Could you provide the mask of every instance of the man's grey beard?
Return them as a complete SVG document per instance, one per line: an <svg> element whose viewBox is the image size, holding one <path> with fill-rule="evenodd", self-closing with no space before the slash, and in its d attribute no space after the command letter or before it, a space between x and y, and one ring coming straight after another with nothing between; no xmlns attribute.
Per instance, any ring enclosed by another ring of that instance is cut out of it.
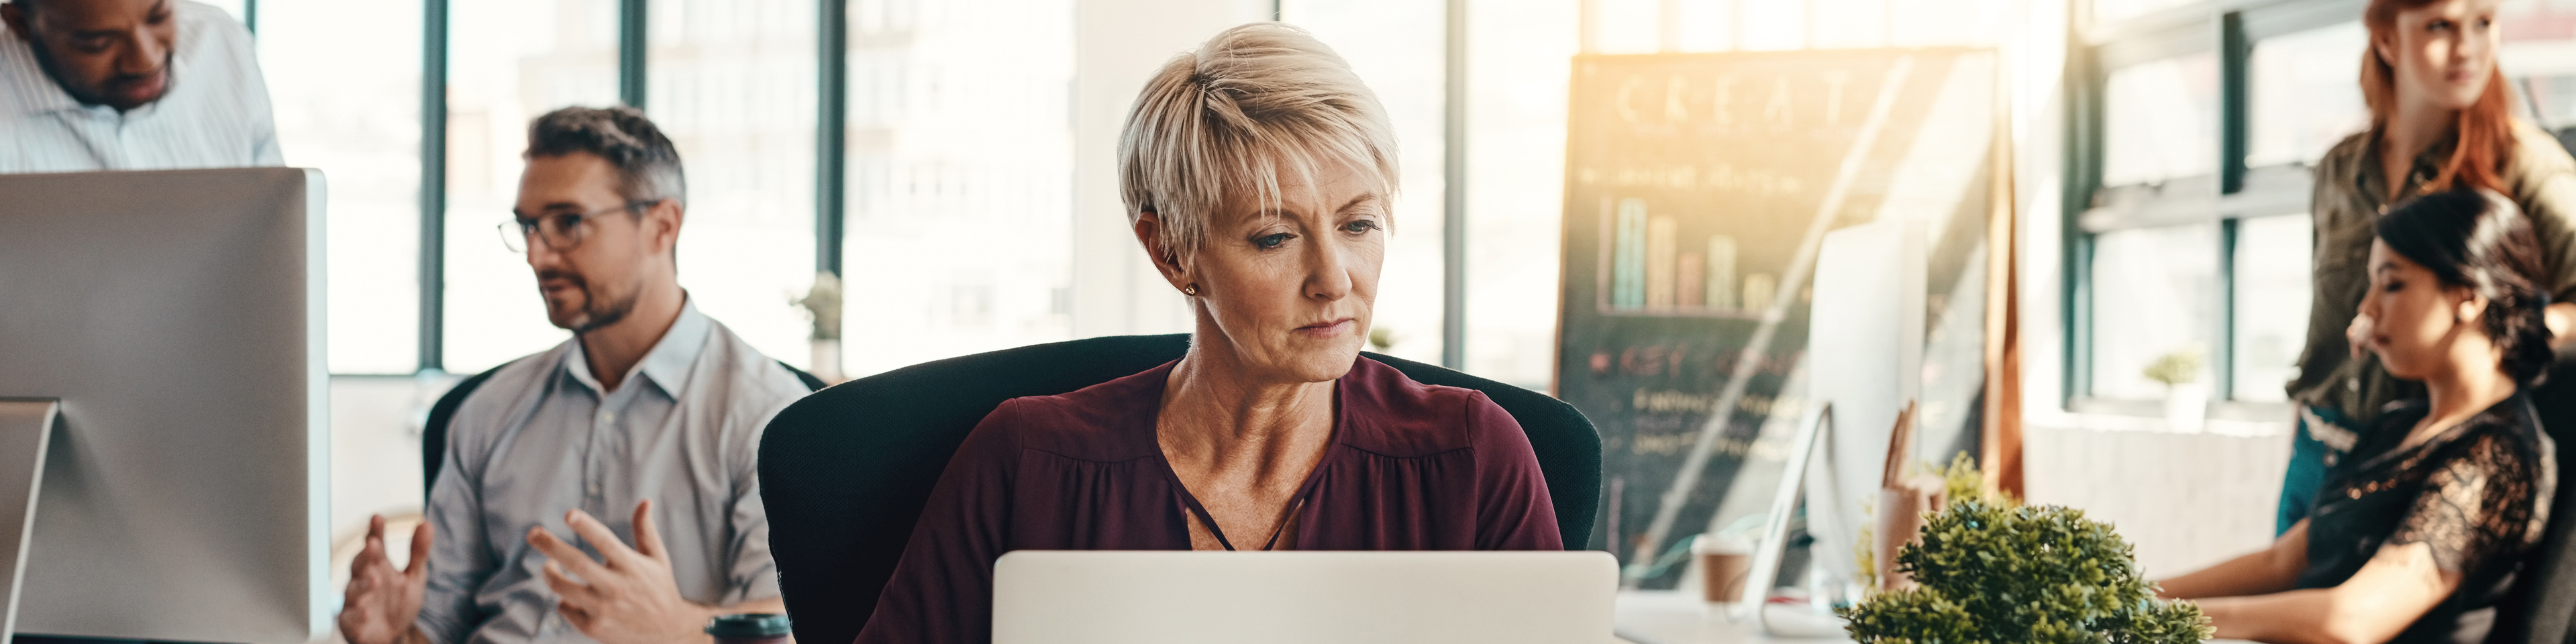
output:
<svg viewBox="0 0 2576 644"><path fill-rule="evenodd" d="M622 298L613 301L601 300L586 280L580 285L585 298L582 314L573 320L571 325L562 326L578 336L620 322L632 313L640 297L641 288L636 289Z"/></svg>

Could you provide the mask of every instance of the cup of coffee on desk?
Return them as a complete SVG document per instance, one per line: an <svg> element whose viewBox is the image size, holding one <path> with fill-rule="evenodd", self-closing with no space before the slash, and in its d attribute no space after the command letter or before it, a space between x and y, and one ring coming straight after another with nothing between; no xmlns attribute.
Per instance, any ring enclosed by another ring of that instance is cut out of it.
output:
<svg viewBox="0 0 2576 644"><path fill-rule="evenodd" d="M1700 563L1703 596L1705 602L1723 606L1735 605L1744 601L1754 547L1751 543L1740 539L1727 539L1704 535L1692 541L1691 550Z"/></svg>

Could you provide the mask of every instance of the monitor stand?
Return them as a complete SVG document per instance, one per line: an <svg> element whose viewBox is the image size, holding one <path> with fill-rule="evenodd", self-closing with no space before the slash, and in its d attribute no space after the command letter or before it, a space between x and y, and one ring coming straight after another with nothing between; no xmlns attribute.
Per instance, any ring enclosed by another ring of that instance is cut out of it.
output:
<svg viewBox="0 0 2576 644"><path fill-rule="evenodd" d="M15 613L23 586L27 552L32 539L37 497L50 436L58 415L59 402L55 400L0 399L0 644L8 644L15 629Z"/></svg>

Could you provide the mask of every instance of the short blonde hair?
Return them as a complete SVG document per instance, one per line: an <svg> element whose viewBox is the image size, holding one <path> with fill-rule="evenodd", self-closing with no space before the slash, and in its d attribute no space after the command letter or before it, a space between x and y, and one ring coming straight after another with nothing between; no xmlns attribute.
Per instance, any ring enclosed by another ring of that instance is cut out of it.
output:
<svg viewBox="0 0 2576 644"><path fill-rule="evenodd" d="M1132 108L1121 136L1118 154L1121 191L1132 226L1147 212L1158 215L1166 252L1176 258L1194 253L1205 240L1211 217L1233 199L1255 198L1263 211L1274 211L1282 201L1278 177L1285 171L1299 172L1315 183L1319 169L1342 163L1373 174L1382 195L1393 196L1398 176L1396 143L1384 108L1342 57L1304 30L1284 23L1260 22L1231 28L1165 64L1146 84Z"/></svg>

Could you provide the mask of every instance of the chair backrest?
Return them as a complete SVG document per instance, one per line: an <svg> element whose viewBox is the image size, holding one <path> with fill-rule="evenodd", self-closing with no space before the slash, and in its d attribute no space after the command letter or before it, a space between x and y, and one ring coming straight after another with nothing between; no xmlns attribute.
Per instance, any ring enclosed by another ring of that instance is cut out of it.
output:
<svg viewBox="0 0 2576 644"><path fill-rule="evenodd" d="M2491 644L2576 644L2576 486L2567 470L2572 450L2576 450L2576 368L2576 366L2562 359L2551 371L2549 378L2530 396L2546 435L2554 441L2559 467L2558 484L2542 542L2524 564L2487 640Z"/></svg>
<svg viewBox="0 0 2576 644"><path fill-rule="evenodd" d="M763 495L770 519L772 553L798 641L820 643L851 642L864 624L901 555L934 484L965 435L1003 401L1017 397L1061 394L1143 371L1179 358L1187 348L1188 335L1106 337L1030 346L925 363L838 385L797 402L774 419L763 438L759 463ZM1542 394L1431 365L1367 353L1421 383L1479 389L1516 418L1530 439L1549 488L1561 533L1569 547L1588 547L1600 487L1601 442L1590 422L1568 404Z"/></svg>
<svg viewBox="0 0 2576 644"><path fill-rule="evenodd" d="M467 397L502 367L497 367L463 379L453 386L436 401L430 409L423 427L421 457L423 462L424 500L433 489L435 481L442 468L446 442L455 413ZM811 391L819 391L827 385L817 377L783 362L778 362Z"/></svg>

